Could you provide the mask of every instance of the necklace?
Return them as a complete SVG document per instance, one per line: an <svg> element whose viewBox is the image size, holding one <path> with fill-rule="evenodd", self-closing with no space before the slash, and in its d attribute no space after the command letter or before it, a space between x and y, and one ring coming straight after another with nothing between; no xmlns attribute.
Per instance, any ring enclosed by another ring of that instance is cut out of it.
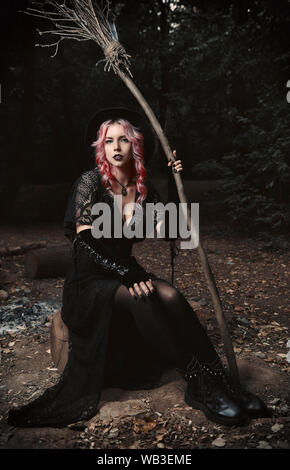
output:
<svg viewBox="0 0 290 470"><path fill-rule="evenodd" d="M121 187L122 185L122 190L121 192L123 196L126 196L127 195L127 191L126 187L129 185L130 181L129 179L128 183L125 186L121 183L118 181L116 177L114 177L114 178Z"/></svg>

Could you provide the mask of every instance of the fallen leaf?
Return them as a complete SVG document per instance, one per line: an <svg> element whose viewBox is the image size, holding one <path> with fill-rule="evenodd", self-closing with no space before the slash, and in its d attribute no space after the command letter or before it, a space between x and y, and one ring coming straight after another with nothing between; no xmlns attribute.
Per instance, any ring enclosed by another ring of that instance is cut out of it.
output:
<svg viewBox="0 0 290 470"><path fill-rule="evenodd" d="M137 441L135 442L128 447L130 449L140 449L140 441Z"/></svg>
<svg viewBox="0 0 290 470"><path fill-rule="evenodd" d="M274 398L274 399L269 402L269 403L274 405L280 402L280 398Z"/></svg>
<svg viewBox="0 0 290 470"><path fill-rule="evenodd" d="M220 437L216 438L212 443L212 445L219 447L221 447L225 446L226 443L224 439Z"/></svg>
<svg viewBox="0 0 290 470"><path fill-rule="evenodd" d="M271 430L276 433L277 432L281 430L284 426L283 424L279 424L277 423L271 427Z"/></svg>
<svg viewBox="0 0 290 470"><path fill-rule="evenodd" d="M272 449L272 448L269 444L268 442L264 441L259 441L259 443L258 448L263 449Z"/></svg>
<svg viewBox="0 0 290 470"><path fill-rule="evenodd" d="M267 356L265 354L260 351L253 353L258 357L262 359L263 359Z"/></svg>
<svg viewBox="0 0 290 470"><path fill-rule="evenodd" d="M164 430L160 430L156 432L156 436L155 437L157 442L162 441L164 437L164 436L168 434L166 430L162 429Z"/></svg>
<svg viewBox="0 0 290 470"><path fill-rule="evenodd" d="M147 433L156 427L156 421L149 416L146 416L142 418L138 418L136 415L134 418L134 423L133 428L134 432L138 433L142 432L146 434Z"/></svg>

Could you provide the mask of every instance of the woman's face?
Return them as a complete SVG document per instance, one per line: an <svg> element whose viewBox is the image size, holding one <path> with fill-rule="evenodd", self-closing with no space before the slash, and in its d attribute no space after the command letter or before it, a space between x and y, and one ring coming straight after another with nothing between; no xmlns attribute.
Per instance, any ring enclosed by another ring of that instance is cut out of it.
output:
<svg viewBox="0 0 290 470"><path fill-rule="evenodd" d="M126 138L123 126L117 123L113 123L108 128L105 140L104 147L105 151L105 155L107 159L110 164L116 167L124 167L129 163L132 158L132 143Z"/></svg>

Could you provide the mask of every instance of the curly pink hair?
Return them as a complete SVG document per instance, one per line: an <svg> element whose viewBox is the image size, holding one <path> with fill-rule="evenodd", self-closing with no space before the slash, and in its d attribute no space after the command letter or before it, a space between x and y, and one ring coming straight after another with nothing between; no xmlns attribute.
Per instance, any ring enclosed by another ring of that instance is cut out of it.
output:
<svg viewBox="0 0 290 470"><path fill-rule="evenodd" d="M136 177L136 186L137 190L140 194L136 202L140 204L146 198L147 192L147 187L145 186L146 170L144 166L143 145L144 138L142 133L128 121L120 118L121 119L116 119L108 120L102 123L97 133L97 140L92 145L95 149L95 153L96 163L100 172L104 185L107 189L109 186L109 180L113 180L114 178L111 172L110 165L107 159L106 160L104 145L107 132L110 125L114 123L117 123L123 126L126 137L132 144L132 153L134 161L133 169L134 171L133 177Z"/></svg>

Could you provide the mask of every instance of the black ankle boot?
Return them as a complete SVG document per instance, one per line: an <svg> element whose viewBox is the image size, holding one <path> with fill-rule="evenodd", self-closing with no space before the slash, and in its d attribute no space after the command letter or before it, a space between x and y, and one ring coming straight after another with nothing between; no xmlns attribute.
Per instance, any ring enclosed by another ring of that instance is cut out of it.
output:
<svg viewBox="0 0 290 470"><path fill-rule="evenodd" d="M244 389L242 385L238 384L234 384L230 376L229 378L228 376L227 381L229 385L229 388L232 394L241 407L247 414L251 419L260 418L271 417L271 411L267 407L263 401L258 397L252 393Z"/></svg>
<svg viewBox="0 0 290 470"><path fill-rule="evenodd" d="M194 409L198 409L202 411L208 419L219 424L228 425L240 425L245 424L250 421L247 415L239 404L235 399L225 381L226 376L224 368L219 360L211 364L206 364L199 362L194 355L184 369L176 369L183 373L184 377L187 382L187 386L185 394L185 402Z"/></svg>

